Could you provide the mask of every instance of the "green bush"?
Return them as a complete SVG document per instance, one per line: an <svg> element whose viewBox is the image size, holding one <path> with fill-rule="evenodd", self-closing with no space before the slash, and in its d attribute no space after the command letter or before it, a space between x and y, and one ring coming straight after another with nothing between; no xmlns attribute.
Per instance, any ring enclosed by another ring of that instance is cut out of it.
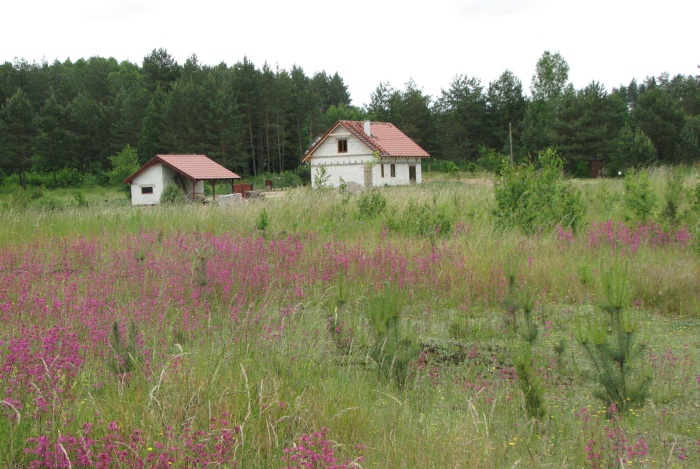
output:
<svg viewBox="0 0 700 469"><path fill-rule="evenodd" d="M479 156L477 160L477 165L487 171L492 172L497 175L500 175L500 172L504 165L508 163L509 160L507 156L499 153L492 149L481 147L479 150Z"/></svg>
<svg viewBox="0 0 700 469"><path fill-rule="evenodd" d="M309 164L304 163L297 167L294 172L300 180L301 185L308 186L311 182L311 169Z"/></svg>
<svg viewBox="0 0 700 469"><path fill-rule="evenodd" d="M525 409L528 417L535 419L542 419L546 413L544 395L544 387L536 369L533 368L531 354L531 348L530 344L524 344L514 357L514 366L518 380L518 384L525 400Z"/></svg>
<svg viewBox="0 0 700 469"><path fill-rule="evenodd" d="M160 199L160 203L168 205L183 205L187 203L187 199L184 193L178 186L172 184L165 187L161 195Z"/></svg>
<svg viewBox="0 0 700 469"><path fill-rule="evenodd" d="M137 171L140 167L137 150L128 145L120 152L108 158L113 169L108 174L109 183L114 186L126 191L130 190L128 185L123 184L123 181Z"/></svg>
<svg viewBox="0 0 700 469"><path fill-rule="evenodd" d="M554 150L549 149L539 155L540 168L536 169L532 163L517 164L515 165L505 164L495 186L496 208L494 213L499 225L518 228L527 234L533 234L538 232L551 230L557 226L569 227L575 231L578 227L585 213L585 209L580 192L563 178L563 161Z"/></svg>
<svg viewBox="0 0 700 469"><path fill-rule="evenodd" d="M647 170L629 171L625 176L623 203L628 211L628 215L630 219L643 222L649 219L656 207L657 201L657 196L651 186Z"/></svg>
<svg viewBox="0 0 700 469"><path fill-rule="evenodd" d="M59 210L63 208L63 204L55 198L49 195L45 195L35 200L35 205L43 210L50 211Z"/></svg>
<svg viewBox="0 0 700 469"><path fill-rule="evenodd" d="M455 178L459 178L459 170L458 166L454 163L450 161L445 161L442 165L442 169L447 173L449 177Z"/></svg>
<svg viewBox="0 0 700 469"><path fill-rule="evenodd" d="M601 270L603 300L592 316L574 322L574 337L584 348L593 370L593 378L601 386L594 392L595 397L601 400L609 409L613 408L620 412L625 412L631 408L643 405L648 395L651 381L651 377L641 364L644 355L645 345L639 341L641 322L635 312L629 310L630 299L629 274L626 267L615 266Z"/></svg>
<svg viewBox="0 0 700 469"><path fill-rule="evenodd" d="M402 213L392 213L387 216L385 220L388 227L393 231L415 236L426 237L431 237L443 235L451 232L454 221L454 215L450 213L444 206L437 206L435 203L418 205L410 200L407 207Z"/></svg>
<svg viewBox="0 0 700 469"><path fill-rule="evenodd" d="M364 218L372 218L384 212L386 207L386 198L380 191L372 190L374 191L365 192L359 195L357 202L360 216Z"/></svg>

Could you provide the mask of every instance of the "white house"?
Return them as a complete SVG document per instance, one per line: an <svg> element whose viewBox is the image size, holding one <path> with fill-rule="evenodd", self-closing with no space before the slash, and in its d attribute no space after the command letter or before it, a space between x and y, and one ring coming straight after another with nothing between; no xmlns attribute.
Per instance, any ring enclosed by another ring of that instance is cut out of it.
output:
<svg viewBox="0 0 700 469"><path fill-rule="evenodd" d="M355 182L365 187L403 185L422 182L421 161L430 155L391 123L360 121L338 121L322 136L315 141L303 157L301 161L310 163L312 186L316 187L321 183L329 187L337 187L343 182Z"/></svg>
<svg viewBox="0 0 700 469"><path fill-rule="evenodd" d="M170 185L177 185L192 200L204 196L204 181L208 181L213 185L215 195L216 182L221 181L229 182L232 186L235 179L241 179L239 176L203 155L157 155L124 181L125 184L130 184L132 205L149 205L158 204L164 188Z"/></svg>

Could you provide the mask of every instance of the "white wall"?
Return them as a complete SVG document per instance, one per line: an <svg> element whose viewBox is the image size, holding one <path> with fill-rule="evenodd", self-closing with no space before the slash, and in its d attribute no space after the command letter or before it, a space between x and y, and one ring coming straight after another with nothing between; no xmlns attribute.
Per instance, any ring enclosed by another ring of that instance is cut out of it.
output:
<svg viewBox="0 0 700 469"><path fill-rule="evenodd" d="M131 195L132 205L151 205L159 203L164 185L163 176L163 164L155 164L147 168L132 181L131 186ZM142 187L153 187L153 194L142 194Z"/></svg>

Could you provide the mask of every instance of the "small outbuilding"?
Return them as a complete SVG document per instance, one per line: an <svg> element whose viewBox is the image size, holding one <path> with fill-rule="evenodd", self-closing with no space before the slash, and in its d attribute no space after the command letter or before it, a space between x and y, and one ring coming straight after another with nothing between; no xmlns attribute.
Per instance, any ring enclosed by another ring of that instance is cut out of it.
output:
<svg viewBox="0 0 700 469"><path fill-rule="evenodd" d="M151 205L158 204L164 189L169 185L175 185L181 189L191 201L204 196L204 181L209 181L214 189L214 199L216 195L216 184L221 181L229 183L233 186L234 181L240 177L204 155L157 155L124 181L125 184L130 184L132 205Z"/></svg>
<svg viewBox="0 0 700 469"><path fill-rule="evenodd" d="M328 187L337 187L344 182L353 182L365 187L403 185L422 182L421 164L423 159L431 156L427 152L391 123L341 120L336 123L323 135L317 139L303 157L301 161L310 163L312 186L317 187L321 184Z"/></svg>

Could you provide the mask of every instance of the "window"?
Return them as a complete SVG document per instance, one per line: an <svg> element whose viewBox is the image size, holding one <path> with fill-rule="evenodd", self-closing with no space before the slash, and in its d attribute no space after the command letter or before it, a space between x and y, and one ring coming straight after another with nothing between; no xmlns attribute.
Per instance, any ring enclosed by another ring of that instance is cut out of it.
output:
<svg viewBox="0 0 700 469"><path fill-rule="evenodd" d="M152 194L154 193L154 189L153 186L148 186L144 187L141 187L141 194L143 195Z"/></svg>
<svg viewBox="0 0 700 469"><path fill-rule="evenodd" d="M383 178L385 177L384 168L384 164L382 164L380 165L381 171L381 177Z"/></svg>
<svg viewBox="0 0 700 469"><path fill-rule="evenodd" d="M391 177L396 177L396 169L395 164L391 164L390 167L390 173Z"/></svg>
<svg viewBox="0 0 700 469"><path fill-rule="evenodd" d="M348 149L347 142L348 144L347 139L340 139L337 141L338 145L338 153L347 153Z"/></svg>

